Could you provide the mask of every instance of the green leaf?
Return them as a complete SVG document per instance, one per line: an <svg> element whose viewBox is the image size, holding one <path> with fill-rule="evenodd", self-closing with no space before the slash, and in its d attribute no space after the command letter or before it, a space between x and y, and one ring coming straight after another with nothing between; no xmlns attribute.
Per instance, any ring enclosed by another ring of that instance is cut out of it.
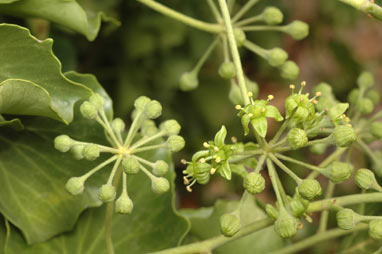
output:
<svg viewBox="0 0 382 254"><path fill-rule="evenodd" d="M218 200L215 204L212 212L207 208L202 208L193 212L189 210L181 213L190 219L192 225L190 233L187 235L187 239L195 238L199 240L203 240L220 235L220 216L226 213L231 212L239 205L239 201L226 201ZM214 250L213 254L227 254L238 253L242 254L265 253L280 249L284 243L282 239L277 235L272 226L264 229L224 245ZM248 195L244 201L240 216L242 226L244 226L267 217L265 213L258 207L254 198L252 195Z"/></svg>
<svg viewBox="0 0 382 254"><path fill-rule="evenodd" d="M217 171L218 171L220 175L228 180L231 180L231 174L232 176L230 166L228 160L226 161L219 167Z"/></svg>
<svg viewBox="0 0 382 254"><path fill-rule="evenodd" d="M251 123L255 130L258 134L259 136L264 138L266 136L267 130L267 121L265 117L262 117L258 118L251 120Z"/></svg>
<svg viewBox="0 0 382 254"><path fill-rule="evenodd" d="M143 254L175 246L179 243L189 228L188 222L177 214L174 209L174 186L173 181L175 176L172 163L171 165L172 170L165 176L171 179L172 187L171 192L160 195L153 193L151 189L151 181L142 173L129 177L127 186L130 198L134 201L134 209L131 215L113 215L112 230L112 235L114 246L116 253L126 253ZM7 254L21 254L61 253L80 254L107 254L104 231L105 215L106 205L101 207L89 209L82 214L74 230L70 232L60 235L46 242L41 243L28 246L17 231L13 229L10 235ZM158 157L163 158L163 151L156 154L154 158Z"/></svg>
<svg viewBox="0 0 382 254"><path fill-rule="evenodd" d="M39 41L30 34L29 30L16 25L0 24L0 58L2 62L0 70L0 113L23 114L31 114L41 116L45 116L68 123L72 121L73 117L73 106L78 100L86 98L90 96L92 91L83 85L73 82L65 77L61 72L61 64L54 55L52 51L52 40L48 39L43 41Z"/></svg>
<svg viewBox="0 0 382 254"><path fill-rule="evenodd" d="M7 126L13 128L15 130L22 130L24 127L21 122L20 119L14 118L16 119L8 120L4 119L0 114L0 127Z"/></svg>
<svg viewBox="0 0 382 254"><path fill-rule="evenodd" d="M348 109L349 105L348 103L339 103L329 109L329 115L333 123L335 123L337 122L339 117L343 115L346 111Z"/></svg>
<svg viewBox="0 0 382 254"><path fill-rule="evenodd" d="M244 130L244 134L245 136L248 135L249 131L249 125L248 127L250 120L250 116L249 118L248 114L244 114L241 118L241 123Z"/></svg>
<svg viewBox="0 0 382 254"><path fill-rule="evenodd" d="M115 20L107 17L101 12L95 12L89 9L84 9L80 4L73 0L66 1L58 0L23 0L21 1L17 1L13 3L0 5L0 13L19 17L23 18L28 17L35 17L42 18L66 27L79 33L87 37L88 40L93 41L96 37L100 28L102 20L117 23Z"/></svg>
<svg viewBox="0 0 382 254"><path fill-rule="evenodd" d="M276 107L271 105L267 105L266 108L266 117L274 118L277 121L282 121L283 119L283 118L279 112L279 111Z"/></svg>
<svg viewBox="0 0 382 254"><path fill-rule="evenodd" d="M216 133L214 140L214 144L219 147L220 147L224 146L224 142L227 134L227 131L224 125L223 125L220 130Z"/></svg>
<svg viewBox="0 0 382 254"><path fill-rule="evenodd" d="M0 0L0 4L6 4L18 1L20 0Z"/></svg>

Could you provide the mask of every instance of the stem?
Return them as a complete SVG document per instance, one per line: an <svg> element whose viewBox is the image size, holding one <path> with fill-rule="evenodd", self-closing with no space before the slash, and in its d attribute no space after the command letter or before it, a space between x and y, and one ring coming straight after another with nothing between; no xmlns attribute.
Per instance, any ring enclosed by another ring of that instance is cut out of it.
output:
<svg viewBox="0 0 382 254"><path fill-rule="evenodd" d="M214 15L217 22L221 22L222 21L222 17L218 10L216 5L215 4L213 0L207 0L207 2L211 10Z"/></svg>
<svg viewBox="0 0 382 254"><path fill-rule="evenodd" d="M238 20L250 9L259 1L257 0L249 0L235 15L232 20L232 22L236 22Z"/></svg>
<svg viewBox="0 0 382 254"><path fill-rule="evenodd" d="M357 139L356 141L358 145L359 144L365 153L369 156L371 160L373 160L374 163L378 165L378 159L371 149L370 150L369 146L364 143L361 139Z"/></svg>
<svg viewBox="0 0 382 254"><path fill-rule="evenodd" d="M115 155L111 157L107 160L103 162L94 168L92 169L82 176L82 177L86 179L96 172L112 162L117 159L117 157L119 156Z"/></svg>
<svg viewBox="0 0 382 254"><path fill-rule="evenodd" d="M281 126L277 132L274 136L272 140L268 143L271 145L272 145L277 142L282 134L283 134L289 123L289 122L290 117L289 119L286 119Z"/></svg>
<svg viewBox="0 0 382 254"><path fill-rule="evenodd" d="M373 3L373 1L359 0L339 0L339 1L347 4L352 6L357 9L367 14L369 14L373 16L373 17L377 19L382 20L382 8L376 4Z"/></svg>
<svg viewBox="0 0 382 254"><path fill-rule="evenodd" d="M285 254L296 253L299 251L314 245L321 242L334 238L349 234L356 231L365 230L368 228L368 225L357 225L351 230L334 229L321 233L315 235L293 244L280 250L275 251L267 254Z"/></svg>
<svg viewBox="0 0 382 254"><path fill-rule="evenodd" d="M133 156L134 158L143 163L153 168L154 167L154 163L153 163L142 158L137 156Z"/></svg>
<svg viewBox="0 0 382 254"><path fill-rule="evenodd" d="M104 124L105 122L106 128L107 126L106 130L116 145L117 147L121 147L121 145L116 137L114 132L106 116L103 107L100 111L101 119L102 117Z"/></svg>
<svg viewBox="0 0 382 254"><path fill-rule="evenodd" d="M153 173L152 175L150 171L146 169L143 165L139 164L140 168L143 172L145 174L152 180L156 178L157 177L153 175Z"/></svg>
<svg viewBox="0 0 382 254"><path fill-rule="evenodd" d="M347 149L348 148L337 148L335 152L333 153L317 166L321 168L322 168L326 167L335 160L343 154ZM318 171L314 171L306 178L309 179L313 179L317 177L320 173Z"/></svg>
<svg viewBox="0 0 382 254"><path fill-rule="evenodd" d="M98 115L96 118L96 120L104 129L105 130L107 135L105 136L110 137L113 139L110 140L109 138L108 140L113 146L118 147L118 144L120 143L117 142L112 138L110 134L110 129L109 131L108 127Z"/></svg>
<svg viewBox="0 0 382 254"><path fill-rule="evenodd" d="M239 22L237 22L236 21L235 26L240 26L238 27L245 25L256 22L261 21L262 21L263 17L262 13L261 15L260 13L259 15L249 18L243 20Z"/></svg>
<svg viewBox="0 0 382 254"><path fill-rule="evenodd" d="M263 58L266 59L267 57L268 50L264 49L257 45L247 40L246 40L243 45L245 47L249 50Z"/></svg>
<svg viewBox="0 0 382 254"><path fill-rule="evenodd" d="M158 138L160 138L164 136L165 134L166 133L161 131L159 132L158 133L154 135L149 137L145 137L139 140L130 147L130 149L135 149L145 144Z"/></svg>
<svg viewBox="0 0 382 254"><path fill-rule="evenodd" d="M232 237L226 237L222 235L217 236L203 241L181 246L152 253L150 254L185 254L206 253L210 253L214 249L235 240L239 239L252 233L262 229L273 224L273 220L266 218L254 222L245 226L236 234Z"/></svg>
<svg viewBox="0 0 382 254"><path fill-rule="evenodd" d="M105 222L105 236L106 240L107 252L109 254L113 254L115 253L112 240L112 232L111 228L114 205L114 202L109 202L107 205L106 209ZM119 156L117 161L114 166L113 171L115 172L116 170L116 177L112 178L112 185L117 189L119 182L121 174L121 168L119 167L122 156Z"/></svg>
<svg viewBox="0 0 382 254"><path fill-rule="evenodd" d="M135 118L133 120L132 124L129 129L128 133L123 146L126 147L128 147L131 143L133 139L139 128L139 126L138 125L141 119L140 119L143 115L144 114L143 110L141 111L139 111Z"/></svg>
<svg viewBox="0 0 382 254"><path fill-rule="evenodd" d="M197 73L198 73L205 62L210 55L213 50L216 46L218 41L219 41L219 37L216 37L214 40L207 49L200 59L197 63L192 72Z"/></svg>
<svg viewBox="0 0 382 254"><path fill-rule="evenodd" d="M270 159L267 159L267 165L269 173L270 178L272 183L273 188L275 192L278 203L279 201L280 208L284 208L284 203L280 193L278 183L275 177L276 173L276 171L272 162Z"/></svg>
<svg viewBox="0 0 382 254"><path fill-rule="evenodd" d="M249 101L248 93L244 77L244 75L238 50L236 42L234 35L230 16L228 7L226 1L227 0L219 0L219 2L224 21L228 38L229 44L231 51L231 53L236 70L237 74L238 83L243 97L244 103L246 105L250 104L250 99ZM244 7L250 4L249 9L255 2L256 4L257 0L250 0L242 9L236 16L242 11L243 11ZM243 14L246 12L245 9Z"/></svg>
<svg viewBox="0 0 382 254"><path fill-rule="evenodd" d="M212 33L219 33L224 29L218 24L213 24L205 22L195 19L183 14L173 10L155 1L151 0L138 0L138 2L140 2L145 5L164 15L179 21L185 24L198 29L204 31Z"/></svg>
<svg viewBox="0 0 382 254"><path fill-rule="evenodd" d="M319 167L306 163L300 161L280 154L275 154L275 157L282 159L282 160L297 164L307 168L318 172L321 173L323 169Z"/></svg>
<svg viewBox="0 0 382 254"><path fill-rule="evenodd" d="M357 204L361 203L365 203L382 202L382 193L368 193L364 194L356 194L338 197L331 198L313 202L311 202L307 210L307 212L316 212L324 210L330 209L335 205L344 206Z"/></svg>
<svg viewBox="0 0 382 254"><path fill-rule="evenodd" d="M327 210L326 210L321 213L319 228L317 232L320 233L325 232L327 228L327 224L329 215L329 211ZM334 192L335 186L336 184L330 181L329 181L326 194L325 195L325 199L327 199L331 198Z"/></svg>
<svg viewBox="0 0 382 254"><path fill-rule="evenodd" d="M129 152L133 153L136 153L152 150L156 149L165 148L167 147L167 143L163 143L161 144L149 146L133 149Z"/></svg>
<svg viewBox="0 0 382 254"><path fill-rule="evenodd" d="M261 170L266 158L266 155L265 154L263 155L259 158L258 162L254 171L255 173L259 173Z"/></svg>
<svg viewBox="0 0 382 254"><path fill-rule="evenodd" d="M268 157L277 165L286 173L299 185L303 180L299 177L291 170L285 165L280 161L272 154L268 154Z"/></svg>

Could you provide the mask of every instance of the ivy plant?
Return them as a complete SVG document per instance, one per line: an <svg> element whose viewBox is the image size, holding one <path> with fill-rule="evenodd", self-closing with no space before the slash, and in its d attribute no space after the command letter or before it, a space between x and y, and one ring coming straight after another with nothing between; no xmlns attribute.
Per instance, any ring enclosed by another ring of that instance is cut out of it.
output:
<svg viewBox="0 0 382 254"><path fill-rule="evenodd" d="M54 52L54 39L47 38L52 24L55 33L69 37L77 33L92 42L99 35L102 20L115 29L122 25L110 10L118 0L104 5L86 1L72 1L0 0L0 13L3 17L0 29L0 216L0 253L8 254L67 253L89 254L140 253L166 254L207 253L258 253L285 254L303 251L323 242L339 238L340 249L345 253L382 253L382 211L380 207L382 200L382 134L381 83L367 70L359 73L355 88L345 98L338 98L331 85L324 82L311 86L309 80L298 82L300 67L289 56L287 50L277 46L262 46L251 40L250 34L264 31L285 33L293 40L303 40L309 36L309 24L300 20L285 23L283 11L275 6L260 7L260 1L208 0L200 4L216 22L212 23L190 17L155 0L137 0L138 4L147 12L157 11L161 21L169 18L211 35L210 42L190 68L179 75L173 86L183 94L210 84L199 78L203 67L217 53L221 55L215 74L230 86L223 102L236 110L234 116L241 135L233 136L223 122L215 134L200 145L200 149L176 164L173 158L187 145L178 121L170 117L168 112L178 110L165 107L157 98L124 94L132 103L129 118L115 117L112 97L95 76L74 70L63 72L62 63ZM228 182L239 182L241 197L237 200L217 200L213 207L180 209L177 201L175 185L182 181L188 194L219 177ZM244 73L243 52L252 53L266 62L269 68L276 71L281 83L289 85L289 94L281 99L261 91L263 87ZM375 1L339 0L367 14L376 21L382 19L382 9ZM172 38L166 45L178 45L187 31L180 28L165 36ZM320 156L318 161L301 158L298 154L314 154ZM351 158L354 153L365 154L365 162L360 163ZM148 47L149 36L136 39ZM266 192L275 196L265 200L259 197ZM350 184L355 187L351 192L345 186ZM283 102L274 105L275 99ZM220 109L213 109L217 115Z"/></svg>

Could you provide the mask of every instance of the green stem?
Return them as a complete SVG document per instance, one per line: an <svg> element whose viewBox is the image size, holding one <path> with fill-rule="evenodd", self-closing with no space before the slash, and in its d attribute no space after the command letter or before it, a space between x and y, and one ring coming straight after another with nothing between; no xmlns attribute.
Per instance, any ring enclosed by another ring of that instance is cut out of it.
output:
<svg viewBox="0 0 382 254"><path fill-rule="evenodd" d="M161 144L149 146L133 149L129 152L133 153L137 153L146 151L159 149L162 148L166 148L168 146L167 143L163 143Z"/></svg>
<svg viewBox="0 0 382 254"><path fill-rule="evenodd" d="M286 30L286 26L245 26L241 28L243 29L241 30L246 31L276 31L285 32Z"/></svg>
<svg viewBox="0 0 382 254"><path fill-rule="evenodd" d="M130 147L131 150L134 149L141 147L143 145L156 139L165 136L165 132L161 131L157 133L152 136L147 137L143 137L143 138L139 140Z"/></svg>
<svg viewBox="0 0 382 254"><path fill-rule="evenodd" d="M361 203L365 203L382 202L382 193L368 193L364 194L356 194L338 197L311 202L307 210L307 212L316 212L324 210L330 209L335 205L344 206L357 204Z"/></svg>
<svg viewBox="0 0 382 254"><path fill-rule="evenodd" d="M337 148L335 152L334 152L322 162L317 166L320 168L324 168L326 167L335 160L343 154L347 149L348 148ZM307 178L308 179L312 179L316 178L316 177L321 174L317 171L313 171Z"/></svg>
<svg viewBox="0 0 382 254"><path fill-rule="evenodd" d="M291 118L289 118L285 120L277 132L274 136L272 140L268 143L271 145L275 144L279 139L282 134L283 134L289 123L289 119Z"/></svg>
<svg viewBox="0 0 382 254"><path fill-rule="evenodd" d="M329 215L329 211L327 210L326 210L321 213L319 228L317 232L320 233L325 232L327 228L328 219ZM327 189L325 196L325 199L327 199L331 198L334 192L335 186L336 184L330 181L329 181Z"/></svg>
<svg viewBox="0 0 382 254"><path fill-rule="evenodd" d="M361 224L363 225L358 225L356 226L351 230L334 229L321 233L315 235L293 244L280 250L268 253L269 254L285 254L296 253L302 250L319 243L327 240L345 235L350 234L350 233L362 230L366 230L369 226Z"/></svg>
<svg viewBox="0 0 382 254"><path fill-rule="evenodd" d="M273 224L272 220L268 218L262 219L254 222L243 227L242 227L240 231L232 237L226 237L222 235L217 236L203 241L181 246L152 253L150 254L187 254L206 253L210 253L214 249L223 245L241 238L259 230L260 230Z"/></svg>
<svg viewBox="0 0 382 254"><path fill-rule="evenodd" d="M88 178L99 170L101 169L112 162L118 158L118 157L119 156L115 155L111 157L107 160L103 162L94 168L92 169L82 176L85 180L86 179Z"/></svg>
<svg viewBox="0 0 382 254"><path fill-rule="evenodd" d="M319 167L312 165L311 164L302 162L298 160L294 159L290 157L279 154L275 154L276 157L282 159L282 160L290 162L307 168L319 172L317 173L321 173L323 169Z"/></svg>
<svg viewBox="0 0 382 254"><path fill-rule="evenodd" d="M100 111L101 119L102 117L104 124L105 122L106 128L107 126L106 130L110 136L117 146L117 147L121 147L121 145L118 140L112 128L111 127L111 126L106 116L103 107Z"/></svg>
<svg viewBox="0 0 382 254"><path fill-rule="evenodd" d="M291 170L285 165L280 161L272 154L268 154L268 157L277 165L286 173L299 185L303 180L299 177Z"/></svg>
<svg viewBox="0 0 382 254"><path fill-rule="evenodd" d="M382 20L382 8L376 4L372 1L360 0L339 0L339 1L347 4L367 14L369 14L373 16L375 18L379 20Z"/></svg>
<svg viewBox="0 0 382 254"><path fill-rule="evenodd" d="M378 159L371 149L370 149L368 145L364 143L361 139L358 138L356 142L360 145L363 150L370 158L375 164L378 164Z"/></svg>
<svg viewBox="0 0 382 254"><path fill-rule="evenodd" d="M139 110L133 121L130 127L127 135L123 146L127 148L131 143L139 128L140 127L139 124L141 120L141 117L143 117L144 113L142 109L140 112Z"/></svg>
<svg viewBox="0 0 382 254"><path fill-rule="evenodd" d="M232 22L236 22L238 20L248 11L260 0L249 0L235 15L232 20Z"/></svg>
<svg viewBox="0 0 382 254"><path fill-rule="evenodd" d="M231 53L236 70L237 74L238 83L243 97L244 103L246 105L250 104L250 102L246 85L243 71L239 54L236 42L234 35L230 16L228 7L226 1L227 0L219 0L219 2L224 21L230 48L231 49ZM245 5L247 5L251 2L257 2L257 0L251 0Z"/></svg>
<svg viewBox="0 0 382 254"><path fill-rule="evenodd" d="M109 202L107 205L106 209L105 222L105 236L107 249L107 253L109 254L113 254L115 253L112 240L112 228L111 230L112 224L112 219L114 207L114 202ZM113 171L116 171L116 176L112 181L112 185L117 189L119 182L121 174L121 167L119 167L122 156L119 156L117 161L114 166Z"/></svg>
<svg viewBox="0 0 382 254"><path fill-rule="evenodd" d="M261 21L263 20L263 16L264 15L260 14L259 15L251 17L235 23L235 26L239 26L238 27L246 25L252 23L256 22Z"/></svg>
<svg viewBox="0 0 382 254"><path fill-rule="evenodd" d="M261 170L266 158L266 155L265 154L261 156L258 161L256 167L254 171L255 173L259 173Z"/></svg>
<svg viewBox="0 0 382 254"><path fill-rule="evenodd" d="M246 48L256 54L265 59L267 58L268 50L265 49L247 40L246 40L243 45Z"/></svg>
<svg viewBox="0 0 382 254"><path fill-rule="evenodd" d="M221 22L222 21L222 17L218 10L216 5L215 4L213 0L207 0L207 2L211 10L214 15L217 22Z"/></svg>
<svg viewBox="0 0 382 254"><path fill-rule="evenodd" d="M282 196L281 196L278 183L276 179L276 174L277 174L273 164L271 160L269 159L267 159L267 166L269 174L269 176L271 180L274 191L276 195L277 200L279 204L280 208L284 208L284 202Z"/></svg>
<svg viewBox="0 0 382 254"><path fill-rule="evenodd" d="M206 61L207 59L210 55L213 50L216 46L218 41L219 41L219 37L216 37L199 60L196 65L192 71L193 73L197 74L200 70L203 65Z"/></svg>
<svg viewBox="0 0 382 254"><path fill-rule="evenodd" d="M223 27L218 24L213 24L201 21L190 17L178 12L171 9L155 1L151 0L138 0L138 2L140 2L145 5L164 15L179 21L185 24L198 29L204 31L212 33L219 33L223 31Z"/></svg>

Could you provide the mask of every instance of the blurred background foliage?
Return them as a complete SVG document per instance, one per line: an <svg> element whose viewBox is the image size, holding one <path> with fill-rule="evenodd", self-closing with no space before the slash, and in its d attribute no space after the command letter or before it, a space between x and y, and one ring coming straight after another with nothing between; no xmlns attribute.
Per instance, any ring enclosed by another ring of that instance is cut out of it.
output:
<svg viewBox="0 0 382 254"><path fill-rule="evenodd" d="M190 92L181 92L178 87L178 81L181 74L193 67L213 39L213 35L193 29L160 14L134 1L112 0L80 0L80 4L91 10L100 10L120 21L120 26L110 23L103 23L99 36L92 42L87 41L85 37L71 32L59 26L35 19L25 20L1 16L1 22L17 23L29 27L34 35L41 39L48 37L54 38L54 51L62 63L63 71L74 70L84 73L93 73L111 96L114 103L115 115L129 121L134 99L143 94L160 101L164 107L163 119L176 118L182 126L181 135L185 137L187 144L186 148L174 158L179 176L183 168L179 162L181 158L189 159L193 153L201 148L203 141L210 140L223 124L227 127L229 135L238 137L239 141L243 139L243 132L233 105L228 99L230 83L217 75L218 68L223 59L222 50L215 50L201 70L199 88ZM344 102L349 91L356 86L356 80L361 71L366 70L372 72L375 78L377 88L382 91L382 23L348 6L333 0L310 1L292 0L270 0L260 2L248 13L247 17L260 13L266 6L277 6L284 12L284 24L297 19L307 22L310 27L310 34L305 40L297 41L282 33L268 32L247 33L247 38L265 48L280 47L287 51L291 60L295 61L300 68L300 75L296 82L307 81L308 90L321 81L330 83L338 99ZM272 102L282 113L284 100L289 94L289 83L281 78L278 70L270 66L262 59L247 50L241 50L241 55L246 75L259 84L260 90L259 98L265 98L269 94L276 96ZM198 186L191 195L185 191L180 176L177 181L179 197L179 206L183 208L192 208L212 205L217 198L236 199L242 193L241 180L235 178L229 183L216 176L207 186ZM167 6L193 17L210 22L215 22L205 0L157 0ZM347 194L358 191L351 181L338 187L336 195ZM308 150L296 152L295 158L305 158L317 163L325 156L313 156ZM268 190L259 195L260 200L270 202L274 200L272 190ZM277 122L269 121L268 137L277 130ZM361 154L353 153L360 167L365 163ZM236 8L246 1L236 0ZM244 139L248 141L253 137L249 136ZM301 168L301 174L307 173ZM285 182L290 178L283 177ZM376 110L382 110L380 105ZM322 182L324 189L326 183Z"/></svg>

